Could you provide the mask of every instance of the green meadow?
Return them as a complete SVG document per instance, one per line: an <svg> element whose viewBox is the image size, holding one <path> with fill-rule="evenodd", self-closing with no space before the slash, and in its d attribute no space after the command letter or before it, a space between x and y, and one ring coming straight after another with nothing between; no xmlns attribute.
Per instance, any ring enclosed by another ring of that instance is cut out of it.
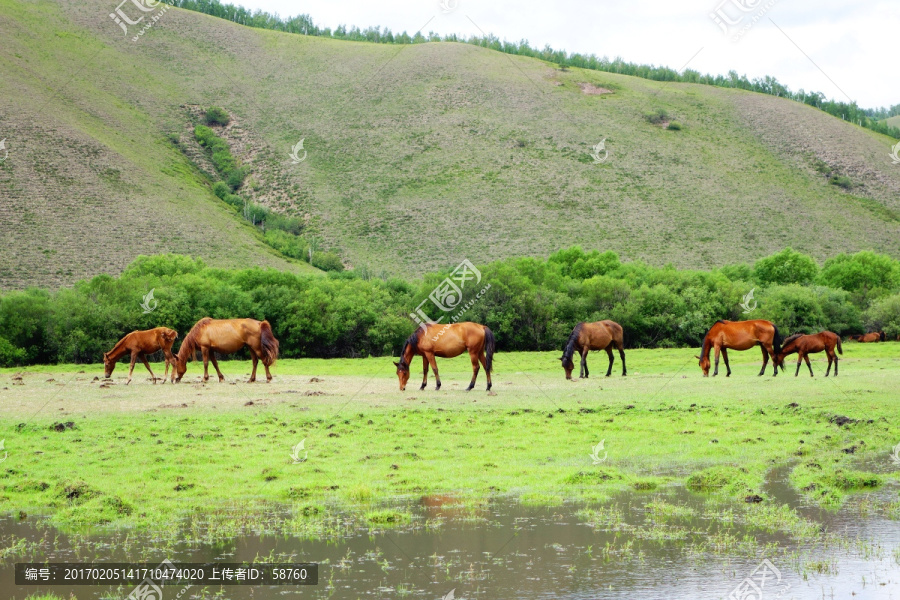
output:
<svg viewBox="0 0 900 600"><path fill-rule="evenodd" d="M776 504L762 489L766 473L775 466L792 466L791 483L813 502L835 509L856 492L874 490L898 478L889 453L900 440L900 401L896 393L900 360L900 343L863 344L845 343L839 377L824 378L824 355L816 355L813 379L804 367L795 379L790 357L786 374L758 376L760 352L731 353L732 377L703 378L692 349L628 350L628 377L622 377L618 357L611 377L605 379L606 355L590 354L591 378L566 382L556 352L500 353L496 357L493 392L486 393L483 371L473 392L464 392L471 373L468 358L438 359L444 388L420 390L421 362L415 360L408 390L400 393L390 358L280 360L272 383L246 384L250 366L246 361L221 361L226 382L201 384L202 364L190 363L182 384L152 384L143 366L136 366L133 384L124 386L128 366L120 364L107 382L100 365L59 365L0 370L0 426L7 456L0 466L0 510L45 517L48 523L69 531L134 528L153 531L200 528L208 538L245 533L264 521L269 529L303 535L325 535L334 508L373 522L404 522L410 514L383 507L427 495L456 495L465 506L502 495L540 506L575 502L598 507L623 490L656 490L672 485L743 506Z"/></svg>

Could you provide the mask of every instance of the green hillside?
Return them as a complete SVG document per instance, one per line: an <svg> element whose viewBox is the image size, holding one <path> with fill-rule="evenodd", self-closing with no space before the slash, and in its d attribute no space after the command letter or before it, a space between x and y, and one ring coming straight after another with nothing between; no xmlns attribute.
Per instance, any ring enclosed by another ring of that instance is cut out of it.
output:
<svg viewBox="0 0 900 600"><path fill-rule="evenodd" d="M895 127L900 127L900 115L895 115L897 116L890 117L886 119L882 120L882 122L890 126Z"/></svg>
<svg viewBox="0 0 900 600"><path fill-rule="evenodd" d="M397 46L348 42L255 29L172 7L136 42L109 18L110 3L0 0L0 71L4 101L0 106L0 139L5 138L10 157L0 165L0 287L65 284L96 273L121 271L136 255L169 252L198 255L214 266L266 265L300 270L309 265L283 258L262 243L260 233L211 193L205 174L211 170L190 134L202 107L224 106L233 121L219 133L250 172L242 192L247 198L306 221L305 236L342 256L348 265L410 277L469 258L476 263L517 255L539 255L573 245L617 251L623 258L696 267L751 261L788 245L822 259L842 251L872 249L900 257L900 169L890 163L890 139L798 103L759 94L688 84L658 82L574 68L563 70L541 61L450 42ZM307 158L293 165L288 152L302 137ZM609 158L597 164L588 153L603 139ZM646 116L661 111L669 115L656 124ZM680 131L664 127L671 120L681 124Z"/></svg>

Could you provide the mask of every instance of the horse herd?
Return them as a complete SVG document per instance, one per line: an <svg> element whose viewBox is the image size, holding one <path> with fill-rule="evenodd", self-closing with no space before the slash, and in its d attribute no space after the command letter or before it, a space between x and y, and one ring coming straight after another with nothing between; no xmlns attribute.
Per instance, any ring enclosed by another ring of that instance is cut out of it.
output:
<svg viewBox="0 0 900 600"><path fill-rule="evenodd" d="M164 353L166 365L163 384L172 366L171 382L180 382L186 371L186 364L200 351L204 365L204 382L208 381L208 362L212 362L220 381L224 380L216 359L215 353L231 354L247 346L252 360L250 382L254 383L259 360L264 364L267 381L273 379L269 370L279 355L279 344L268 322L251 319L213 319L206 316L195 324L184 339L177 354L171 351L178 334L175 330L163 327L129 333L104 355L105 377L110 378L118 360L128 354L132 360L126 385L131 382L136 360L142 360L155 384L156 379L147 360L147 355L160 351ZM784 371L784 359L791 354L798 354L796 377L804 360L813 376L809 354L825 351L829 360L826 378L834 365L834 376L838 375L838 353L842 355L841 338L828 330L813 335L794 334L783 340L774 323L765 320L731 321L719 320L711 327L704 337L698 361L704 376L708 376L711 365L710 355L714 355L714 376L718 374L720 356L724 361L728 377L731 373L727 350L743 351L759 345L764 362L758 375L764 375L770 357L773 363L773 375L777 375L779 367ZM435 357L452 358L468 352L474 372L467 391L473 389L481 367L485 368L488 391L492 387L491 376L496 343L493 332L486 326L471 321L449 324L423 324L404 342L396 368L401 391L405 389L409 379L411 362L415 356L422 356L423 379L420 389L426 388L429 366L434 372L437 390L442 386ZM580 377L588 378L587 354L592 350L605 350L610 361L606 377L611 375L614 359L613 350L617 349L622 362L622 376L626 375L623 327L612 321L580 322L568 338L560 360L567 379L571 381L576 351L580 357ZM849 337L862 343L886 341L885 333L881 331Z"/></svg>

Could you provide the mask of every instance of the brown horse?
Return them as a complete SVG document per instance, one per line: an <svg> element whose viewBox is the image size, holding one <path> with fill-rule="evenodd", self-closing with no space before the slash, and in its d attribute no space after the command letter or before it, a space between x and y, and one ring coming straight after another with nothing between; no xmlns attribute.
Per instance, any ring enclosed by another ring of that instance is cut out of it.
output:
<svg viewBox="0 0 900 600"><path fill-rule="evenodd" d="M566 374L566 379L571 380L571 374L574 368L573 356L576 351L580 354L580 377L589 378L589 372L586 359L590 350L604 350L608 353L609 364L606 376L610 377L614 361L613 347L617 348L622 362L622 375L627 376L623 339L623 329L619 324L608 320L591 323L582 322L578 324L571 334L560 359Z"/></svg>
<svg viewBox="0 0 900 600"><path fill-rule="evenodd" d="M105 377L110 378L118 360L123 356L130 353L131 360L128 378L126 385L130 384L136 361L140 359L148 370L155 385L157 378L153 373L145 356L161 350L165 353L165 373L162 379L163 383L168 375L170 363L173 367L173 375L176 358L171 351L172 346L178 335L177 331L164 327L159 327L155 329L134 331L128 334L117 343L112 350L103 355L105 370Z"/></svg>
<svg viewBox="0 0 900 600"><path fill-rule="evenodd" d="M255 382L258 361L262 359L268 382L273 378L268 368L275 363L279 352L279 342L274 336L268 321L259 321L252 319L234 319L218 320L206 317L197 322L186 336L179 350L173 376L177 376L176 382L180 382L186 371L187 360L193 359L197 349L201 352L204 364L204 382L208 381L208 361L212 361L220 382L225 379L220 370L214 353L232 354L247 345L254 364L249 382Z"/></svg>
<svg viewBox="0 0 900 600"><path fill-rule="evenodd" d="M770 356L772 357L774 370L773 376L777 376L778 368L776 356L781 350L781 337L776 326L771 322L764 320L753 320L736 322L721 320L715 323L705 336L702 345L701 355L696 357L705 377L709 375L710 362L709 355L711 349L715 349L715 365L714 376L718 374L719 357L720 351L724 359L727 371L726 376L730 376L731 372L727 355L727 348L741 351L749 349L756 345L761 346L763 357L763 363L759 376L763 375Z"/></svg>
<svg viewBox="0 0 900 600"><path fill-rule="evenodd" d="M436 380L436 390L440 390L441 384L435 357L452 358L460 355L465 351L469 351L473 372L472 379L466 391L473 389L479 370L479 364L485 368L487 379L487 391L492 387L491 377L493 357L496 345L493 333L487 326L471 322L462 322L444 325L435 323L417 329L406 341L401 351L399 362L395 362L401 391L405 390L410 374L410 365L413 357L420 354L423 358L423 381L420 389L426 389L429 364L433 370Z"/></svg>
<svg viewBox="0 0 900 600"><path fill-rule="evenodd" d="M825 351L828 358L828 366L825 377L828 377L833 363L836 377L838 373L838 358L834 351L836 347L839 354L843 354L840 337L835 333L828 331L824 331L817 334L810 335L794 334L785 339L781 350L776 357L777 366L783 367L785 357L793 353L798 353L797 367L795 377L799 374L801 363L805 360L811 376L814 374L807 354Z"/></svg>
<svg viewBox="0 0 900 600"><path fill-rule="evenodd" d="M851 335L849 339L857 341L861 343L867 343L882 342L886 341L886 335L882 330L877 332L870 332L865 334Z"/></svg>

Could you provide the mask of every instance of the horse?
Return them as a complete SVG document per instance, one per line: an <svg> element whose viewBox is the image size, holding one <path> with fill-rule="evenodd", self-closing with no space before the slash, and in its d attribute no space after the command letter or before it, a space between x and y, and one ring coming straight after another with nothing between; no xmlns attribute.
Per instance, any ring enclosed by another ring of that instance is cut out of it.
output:
<svg viewBox="0 0 900 600"><path fill-rule="evenodd" d="M164 384L168 375L170 363L173 367L173 375L176 358L171 351L172 346L178 335L177 331L164 327L158 327L153 329L134 331L124 337L108 352L103 354L105 370L105 378L110 378L118 360L123 356L130 353L131 359L127 385L132 381L133 370L137 359L141 360L150 373L154 384L157 380L145 356L161 350L165 353L165 372L162 380Z"/></svg>
<svg viewBox="0 0 900 600"><path fill-rule="evenodd" d="M727 372L726 376L730 376L731 372L726 349L732 349L741 351L749 349L756 345L761 346L763 357L763 363L759 376L764 374L770 356L772 357L774 370L773 376L777 376L778 366L776 356L781 350L781 336L776 326L768 320L754 320L734 322L725 320L719 320L712 326L703 339L701 355L696 357L705 377L709 375L710 362L709 357L710 350L714 348L715 352L715 365L714 376L718 375L718 367L720 350L725 362Z"/></svg>
<svg viewBox="0 0 900 600"><path fill-rule="evenodd" d="M617 347L622 363L622 376L627 376L623 339L623 329L619 324L609 320L605 320L592 323L581 322L573 330L564 348L562 357L559 358L566 373L566 379L571 380L571 374L574 368L573 357L576 350L581 356L579 377L588 378L589 372L586 360L589 350L604 350L608 353L609 363L606 377L610 377L614 361L613 347Z"/></svg>
<svg viewBox="0 0 900 600"><path fill-rule="evenodd" d="M411 359L416 355L423 356L423 381L420 389L426 389L429 364L433 370L436 380L436 390L442 388L435 357L452 358L460 355L465 351L469 351L473 372L472 379L466 391L473 390L480 367L478 363L485 368L487 379L487 390L490 391L492 386L491 378L493 359L496 347L494 333L486 326L471 321L444 325L435 323L421 326L406 340L401 351L399 362L394 362L399 381L401 391L405 390L410 374Z"/></svg>
<svg viewBox="0 0 900 600"><path fill-rule="evenodd" d="M877 332L870 332L865 334L857 335L851 335L849 339L855 340L862 343L886 342L886 334L882 331Z"/></svg>
<svg viewBox="0 0 900 600"><path fill-rule="evenodd" d="M838 376L838 364L839 360L835 352L836 346L838 353L842 354L842 347L840 337L835 333L828 331L823 331L817 334L810 335L794 334L785 339L781 350L776 357L777 365L783 369L784 360L786 356L796 352L798 356L797 366L795 377L799 375L801 363L805 360L811 376L814 374L807 354L825 351L828 358L828 366L825 377L828 377L833 363L834 367L835 377Z"/></svg>
<svg viewBox="0 0 900 600"><path fill-rule="evenodd" d="M252 319L214 319L206 316L197 322L186 336L179 350L173 375L177 384L185 374L187 361L194 358L196 351L201 351L204 364L204 383L208 381L208 363L210 359L218 375L219 382L224 381L224 376L220 370L214 353L232 354L247 345L252 358L253 366L249 382L255 382L258 361L262 360L268 382L272 379L269 367L275 363L279 353L279 342L274 336L269 322Z"/></svg>

